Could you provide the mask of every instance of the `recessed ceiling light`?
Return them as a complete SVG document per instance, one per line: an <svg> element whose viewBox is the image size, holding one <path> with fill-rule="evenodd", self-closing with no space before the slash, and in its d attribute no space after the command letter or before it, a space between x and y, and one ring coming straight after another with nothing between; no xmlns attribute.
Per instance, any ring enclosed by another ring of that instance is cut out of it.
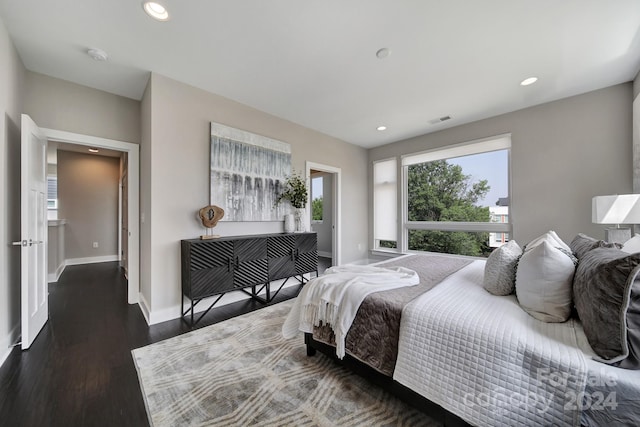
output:
<svg viewBox="0 0 640 427"><path fill-rule="evenodd" d="M531 77L524 80L519 84L522 86L527 86L532 84L536 82L539 79L536 77Z"/></svg>
<svg viewBox="0 0 640 427"><path fill-rule="evenodd" d="M162 5L156 2L147 1L143 3L143 8L146 13L151 17L157 20L161 21L165 21L169 19L169 14L166 8Z"/></svg>
<svg viewBox="0 0 640 427"><path fill-rule="evenodd" d="M98 149L94 148L89 148L88 151L92 153L98 153L99 151Z"/></svg>
<svg viewBox="0 0 640 427"><path fill-rule="evenodd" d="M377 58L380 59L384 59L388 57L391 53L390 49L386 48L380 48L376 53Z"/></svg>
<svg viewBox="0 0 640 427"><path fill-rule="evenodd" d="M108 58L108 54L104 51L100 49L95 48L91 48L87 50L87 54L93 59L97 61L106 61Z"/></svg>
<svg viewBox="0 0 640 427"><path fill-rule="evenodd" d="M387 129L387 127L385 126L378 126L377 129L379 131L383 131Z"/></svg>

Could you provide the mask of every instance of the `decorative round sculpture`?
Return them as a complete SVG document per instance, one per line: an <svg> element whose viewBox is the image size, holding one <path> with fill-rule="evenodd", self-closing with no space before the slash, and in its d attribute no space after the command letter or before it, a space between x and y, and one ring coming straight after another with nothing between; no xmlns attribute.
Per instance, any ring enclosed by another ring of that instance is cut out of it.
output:
<svg viewBox="0 0 640 427"><path fill-rule="evenodd" d="M198 215L203 225L203 226L207 228L207 234L202 236L201 235L201 239L207 239L219 237L220 236L211 234L211 229L217 225L218 221L224 217L224 210L218 206L212 205L208 206L204 207L198 211Z"/></svg>

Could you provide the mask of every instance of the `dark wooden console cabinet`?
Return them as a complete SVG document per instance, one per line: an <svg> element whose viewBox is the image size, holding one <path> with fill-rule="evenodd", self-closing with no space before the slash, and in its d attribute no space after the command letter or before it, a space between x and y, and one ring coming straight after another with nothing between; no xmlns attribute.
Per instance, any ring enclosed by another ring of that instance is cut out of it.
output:
<svg viewBox="0 0 640 427"><path fill-rule="evenodd" d="M314 272L318 274L317 238L316 233L294 233L290 234L271 234L225 237L209 240L193 239L181 240L182 295L190 300L190 308L182 313L183 319L189 315L193 327L220 299L226 292L240 290L248 294L253 298L264 303L270 302L289 279L293 277L303 283L307 280L303 274ZM194 321L194 307L206 297L219 296L200 317ZM271 296L271 281L285 279L276 292ZM266 290L266 299L258 296L262 290Z"/></svg>

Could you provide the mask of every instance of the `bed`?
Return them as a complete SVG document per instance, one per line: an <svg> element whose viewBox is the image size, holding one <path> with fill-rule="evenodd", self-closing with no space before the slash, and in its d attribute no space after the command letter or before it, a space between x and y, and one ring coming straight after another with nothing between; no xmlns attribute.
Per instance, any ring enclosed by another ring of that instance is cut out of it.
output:
<svg viewBox="0 0 640 427"><path fill-rule="evenodd" d="M345 362L363 374L415 404L428 408L428 413L438 415L446 425L565 425L569 426L640 425L640 371L620 368L596 361L599 357L591 347L582 324L574 312L565 322L541 322L522 308L515 294L496 296L486 291L483 285L487 261L441 255L406 255L375 265L382 268L401 267L415 271L420 279L418 284L369 294L363 301L345 338ZM309 355L318 350L335 355L336 337L331 327L321 322L304 333Z"/></svg>

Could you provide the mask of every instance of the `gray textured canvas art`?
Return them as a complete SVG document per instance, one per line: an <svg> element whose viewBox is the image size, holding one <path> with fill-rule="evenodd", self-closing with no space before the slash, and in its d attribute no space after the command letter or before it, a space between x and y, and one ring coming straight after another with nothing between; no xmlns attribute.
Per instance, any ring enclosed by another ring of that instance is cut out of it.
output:
<svg viewBox="0 0 640 427"><path fill-rule="evenodd" d="M289 144L241 130L211 122L210 173L210 203L222 207L226 213L222 221L281 221L285 214L289 213L289 206L285 204L274 206L277 196L281 193L283 184L287 176L291 174L291 148Z"/></svg>

